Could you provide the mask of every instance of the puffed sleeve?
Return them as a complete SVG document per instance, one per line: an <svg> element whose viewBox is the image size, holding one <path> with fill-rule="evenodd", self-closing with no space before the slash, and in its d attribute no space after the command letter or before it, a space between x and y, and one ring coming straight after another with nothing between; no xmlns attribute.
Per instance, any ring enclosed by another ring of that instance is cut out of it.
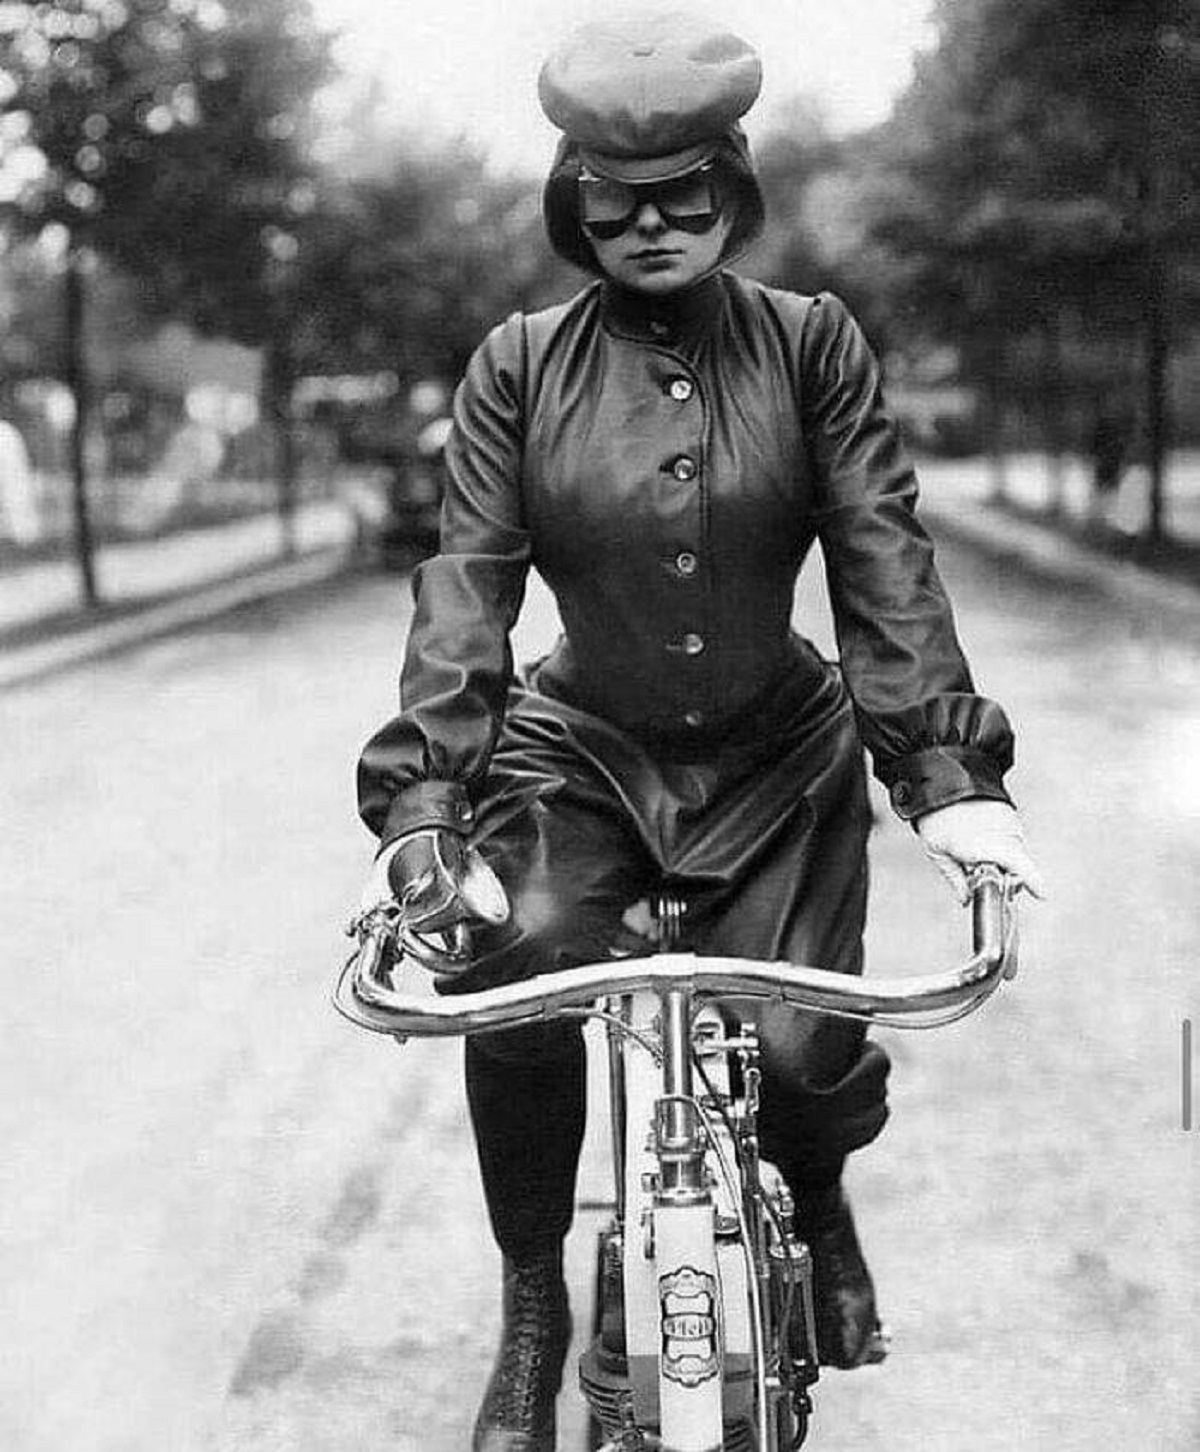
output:
<svg viewBox="0 0 1200 1452"><path fill-rule="evenodd" d="M358 766L359 815L384 843L421 826L439 826L467 832L472 821L472 801L484 778L503 715L513 664L509 636L523 599L531 552L521 504L520 473L523 442L524 334L521 318L515 315L490 333L473 357L457 391L445 457L447 478L440 523L440 553L419 566L413 581L415 607L400 679L400 711L367 742Z"/></svg>
<svg viewBox="0 0 1200 1452"><path fill-rule="evenodd" d="M825 293L813 301L803 332L800 371L804 423L818 497L817 527L823 549L842 664L866 747L899 815L907 819L971 796L1009 801L1002 779L1013 760L1013 735L1001 706L977 694L957 637L949 603L935 567L931 541L916 516L917 482L894 421L883 404L878 364L857 323L839 299Z"/></svg>

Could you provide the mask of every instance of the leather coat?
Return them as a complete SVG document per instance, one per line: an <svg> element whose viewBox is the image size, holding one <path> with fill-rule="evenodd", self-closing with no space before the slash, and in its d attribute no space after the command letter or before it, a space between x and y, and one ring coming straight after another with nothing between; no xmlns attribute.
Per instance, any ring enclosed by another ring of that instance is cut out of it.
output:
<svg viewBox="0 0 1200 1452"><path fill-rule="evenodd" d="M478 349L456 394L439 555L422 565L413 579L416 605L401 681L402 711L369 741L359 766L360 813L384 842L423 824L469 831L502 723L513 670L508 638L533 564L557 596L565 635L539 672L551 694L621 729L658 755L696 760L754 735L763 705L776 697L797 660L790 624L796 575L815 538L822 543L843 671L863 739L897 812L906 819L968 796L1008 800L1001 779L1012 760L1012 736L1002 709L975 693L925 532L914 515L917 483L881 394L878 366L855 320L836 296L798 296L721 271L684 295L649 301L599 281L559 307L499 324Z"/></svg>

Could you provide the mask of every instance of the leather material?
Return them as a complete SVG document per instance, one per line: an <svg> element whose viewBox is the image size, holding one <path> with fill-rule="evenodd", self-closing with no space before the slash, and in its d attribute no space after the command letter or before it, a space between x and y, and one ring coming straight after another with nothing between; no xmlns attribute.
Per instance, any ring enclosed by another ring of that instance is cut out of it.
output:
<svg viewBox="0 0 1200 1452"><path fill-rule="evenodd" d="M439 992L469 991L616 954L648 950L623 924L624 910L667 880L685 899L684 951L788 960L846 973L861 973L866 887L865 845L871 819L861 747L841 673L799 642L783 683L755 707L756 736L711 748L700 760L651 752L619 729L542 690L543 668L534 668L513 693L479 813L477 843L503 880L513 908L508 925L476 935L477 961L460 978L438 980ZM465 1046L467 1090L492 1228L505 1254L521 1259L572 1225L576 1161L583 1132L585 1071L580 1024L558 1019L475 1036ZM759 1020L762 1077L759 1131L762 1154L801 1183L875 1137L885 1123L887 1056L879 1046L863 1043L863 1023L767 1004L744 1011Z"/></svg>
<svg viewBox="0 0 1200 1452"><path fill-rule="evenodd" d="M471 962L471 929L474 924L499 925L508 919L508 904L502 886L489 866L459 832L435 828L420 828L399 838L388 866L388 882L402 909L400 939L403 951L436 973L458 974Z"/></svg>
<svg viewBox="0 0 1200 1452"><path fill-rule="evenodd" d="M581 822L589 815L597 821L590 834L578 827L574 856L598 858L596 866L574 862L574 876L582 883L610 870L618 849L606 840L609 822L617 838L638 843L635 864L622 878L623 908L667 878L684 885L697 914L714 891L738 891L751 873L763 871L775 850L789 855L791 876L799 880L814 849L813 832L838 818L849 843L842 866L846 880L857 870L867 811L859 745L842 674L805 642L789 638L783 670L753 706L754 736L695 740L672 731L646 743L586 708L563 675L560 651L533 665L511 691L501 740L491 760L487 787L480 802L475 840L514 894L518 921L531 890L522 880L520 848L495 849L493 838L505 839L507 824L535 803L552 816L568 805ZM553 849L531 848L532 862L556 879L572 844L553 842ZM571 901L571 885L555 882L555 900ZM578 922L588 904L578 904L571 915ZM537 917L544 920L550 907L538 904ZM589 903L601 894L589 889Z"/></svg>
<svg viewBox="0 0 1200 1452"><path fill-rule="evenodd" d="M503 1325L500 1349L474 1429L471 1452L556 1452L555 1401L562 1382L562 1372L572 1328L559 1246L538 1258L521 1263L505 1259L503 1274Z"/></svg>
<svg viewBox="0 0 1200 1452"><path fill-rule="evenodd" d="M371 829L395 837L428 802L428 782L454 783L478 800L502 720L513 666L508 639L533 564L557 596L566 635L542 671L543 683L644 745L701 757L729 741L754 738L760 708L796 664L790 623L795 576L815 539L823 546L843 668L861 732L879 776L906 817L973 795L1008 800L1001 780L1012 759L1012 736L1002 709L975 693L925 533L915 516L916 480L880 394L879 369L857 324L839 300L774 291L725 271L683 295L652 301L597 283L557 310L501 324L476 352L456 397L439 555L423 564L414 580L416 604L400 688L404 710L371 739L360 762L360 810Z"/></svg>
<svg viewBox="0 0 1200 1452"><path fill-rule="evenodd" d="M813 1193L797 1192L795 1218L797 1233L812 1253L818 1357L821 1364L847 1369L878 1362L886 1356L886 1342L878 1318L874 1286L859 1244L851 1210L839 1182Z"/></svg>
<svg viewBox="0 0 1200 1452"><path fill-rule="evenodd" d="M748 42L700 17L678 10L672 13L628 14L582 26L557 47L540 70L538 88L541 104L549 120L588 153L591 164L626 181L648 181L679 174L704 159L705 147L737 123L757 98L762 82L761 61Z"/></svg>
<svg viewBox="0 0 1200 1452"><path fill-rule="evenodd" d="M397 819L402 825L395 831L383 833L385 841L392 840L397 836L426 828L469 833L474 823L474 813L463 786L454 782L428 781L415 786L406 793L402 815Z"/></svg>

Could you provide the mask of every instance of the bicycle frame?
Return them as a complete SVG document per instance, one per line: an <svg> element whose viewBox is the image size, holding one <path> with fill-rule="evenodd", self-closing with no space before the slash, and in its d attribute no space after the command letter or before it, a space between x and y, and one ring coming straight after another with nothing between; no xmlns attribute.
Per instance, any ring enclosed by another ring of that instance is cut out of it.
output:
<svg viewBox="0 0 1200 1452"><path fill-rule="evenodd" d="M800 1446L807 1425L807 1386L817 1377L810 1280L804 1281L805 1249L778 1232L786 1215L773 1214L775 1240L769 1235L752 1132L734 1145L707 1111L693 1081L697 1011L714 998L761 999L901 1026L930 1026L977 1009L1017 967L1011 885L992 867L980 867L972 875L973 954L963 965L942 974L871 981L790 964L669 952L572 968L497 988L432 998L399 991L390 980L389 955L399 927L399 909L390 904L353 925L361 944L338 978L333 1003L344 1016L362 1028L396 1037L468 1034L559 1016L599 1016L608 1023L617 1232L622 1239L628 1397L606 1426L612 1452L658 1447L673 1452L721 1452L731 1414L751 1417L759 1452ZM753 1029L732 1037L710 1034L710 1052L738 1055L753 1070ZM726 1396L734 1366L753 1380L752 1401ZM651 1050L649 1056L625 1054L627 1039ZM629 1237L643 1235L642 1254L629 1254ZM758 1081L748 1072L747 1089L753 1096ZM798 1329L783 1322L798 1311Z"/></svg>
<svg viewBox="0 0 1200 1452"><path fill-rule="evenodd" d="M728 1055L742 1060L744 1102L757 1099L757 1039L749 1024L731 1038L713 1008L694 1008L689 991L673 988L659 998L645 991L610 1005L610 1081L613 1118L623 1131L614 1143L616 1199L613 1223L601 1236L602 1258L617 1261L624 1333L618 1358L606 1353L604 1326L580 1361L580 1383L613 1451L647 1446L643 1429L652 1428L671 1452L712 1452L713 1448L744 1445L754 1425L759 1447L799 1444L776 1442L776 1428L791 1425L793 1391L807 1402L806 1387L816 1376L815 1337L806 1333L808 1376L780 1376L781 1295L767 1303L771 1274L758 1183L757 1141L742 1131L754 1110L736 1128L730 1117ZM625 1035L641 1046L650 1041L660 1049L661 1069L648 1053L625 1054ZM701 1070L708 1111L692 1080L693 1058L702 1053L711 1067ZM811 1277L796 1305L812 1332ZM604 1303L607 1286L602 1276L596 1292ZM721 1441L722 1429L732 1429L733 1442Z"/></svg>

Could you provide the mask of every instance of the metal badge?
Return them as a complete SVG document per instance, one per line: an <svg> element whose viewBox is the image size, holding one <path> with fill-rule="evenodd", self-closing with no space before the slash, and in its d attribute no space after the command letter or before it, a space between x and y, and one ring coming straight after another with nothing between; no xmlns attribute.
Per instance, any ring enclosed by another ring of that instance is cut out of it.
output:
<svg viewBox="0 0 1200 1452"><path fill-rule="evenodd" d="M719 1373L716 1309L716 1282L712 1275L686 1265L659 1279L662 1341L662 1369L665 1376L686 1387L695 1387Z"/></svg>

